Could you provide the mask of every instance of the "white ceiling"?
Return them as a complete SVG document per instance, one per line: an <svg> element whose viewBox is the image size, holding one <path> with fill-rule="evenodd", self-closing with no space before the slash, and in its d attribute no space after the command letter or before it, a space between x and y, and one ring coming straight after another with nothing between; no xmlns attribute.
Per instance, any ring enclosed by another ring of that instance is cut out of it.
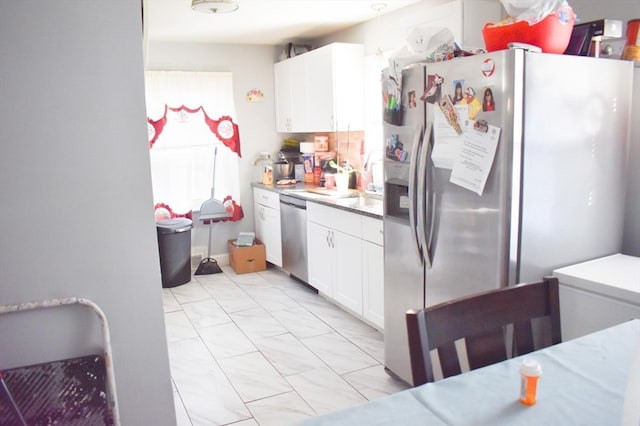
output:
<svg viewBox="0 0 640 426"><path fill-rule="evenodd" d="M235 12L216 15L196 12L191 9L191 0L144 0L144 15L146 34L148 41L161 41L229 44L256 44L277 45L317 38L393 11L422 0L237 0L240 8ZM385 6L381 11L376 10L381 3Z"/></svg>

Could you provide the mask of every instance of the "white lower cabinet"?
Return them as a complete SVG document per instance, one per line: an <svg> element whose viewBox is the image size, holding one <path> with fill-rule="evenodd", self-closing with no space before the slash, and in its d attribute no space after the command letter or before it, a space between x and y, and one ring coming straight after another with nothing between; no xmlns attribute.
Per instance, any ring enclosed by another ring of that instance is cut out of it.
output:
<svg viewBox="0 0 640 426"><path fill-rule="evenodd" d="M281 267L282 265L282 244L279 197L278 193L257 188L253 188L254 202L254 219L256 238L260 240L265 246L266 260L271 263Z"/></svg>
<svg viewBox="0 0 640 426"><path fill-rule="evenodd" d="M334 297L337 302L354 312L358 314L362 314L363 299L362 288L362 258L361 239L357 237L337 231L332 231L332 242L334 246L335 258Z"/></svg>
<svg viewBox="0 0 640 426"><path fill-rule="evenodd" d="M384 330L384 270L383 235L383 225L381 220L367 217L363 217L362 263L363 291L363 314L364 318L377 326L380 330Z"/></svg>
<svg viewBox="0 0 640 426"><path fill-rule="evenodd" d="M361 215L313 203L307 203L307 235L309 270L309 284L340 304L356 313L362 313L362 280L361 269L362 265L361 238Z"/></svg>
<svg viewBox="0 0 640 426"><path fill-rule="evenodd" d="M307 232L309 271L309 284L340 305L382 330L383 326L383 278L382 221L314 203L307 203ZM373 233L375 238L366 237Z"/></svg>
<svg viewBox="0 0 640 426"><path fill-rule="evenodd" d="M334 258L333 249L330 242L332 229L307 220L307 228L308 268L309 284L324 294L329 297L333 297L333 282L334 268L331 264ZM309 212L310 203L307 203L307 209Z"/></svg>

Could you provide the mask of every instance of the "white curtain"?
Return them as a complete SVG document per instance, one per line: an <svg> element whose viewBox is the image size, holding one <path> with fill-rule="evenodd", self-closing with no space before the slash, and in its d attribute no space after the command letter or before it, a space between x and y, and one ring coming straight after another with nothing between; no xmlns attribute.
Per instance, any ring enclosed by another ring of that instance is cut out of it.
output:
<svg viewBox="0 0 640 426"><path fill-rule="evenodd" d="M213 179L214 150L217 146L217 155L215 175L215 198L221 201L227 196L231 196L235 203L240 204L240 195L238 165L238 155L220 141L205 123L204 114L215 120L223 116L229 116L235 121L232 74L227 72L190 72L168 71L146 71L145 75L147 114L150 120L158 120L166 114L167 121L162 131L150 150L154 204L161 203L168 205L175 212L181 214L191 211L198 211L202 202L210 198ZM183 106L193 110L204 107L194 113L170 110Z"/></svg>

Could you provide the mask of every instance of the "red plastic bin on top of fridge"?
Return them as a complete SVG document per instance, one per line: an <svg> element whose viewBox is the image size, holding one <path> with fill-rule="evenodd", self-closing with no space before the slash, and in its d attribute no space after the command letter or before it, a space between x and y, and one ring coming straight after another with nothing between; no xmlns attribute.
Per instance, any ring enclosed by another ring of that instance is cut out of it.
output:
<svg viewBox="0 0 640 426"><path fill-rule="evenodd" d="M575 20L575 14L570 6L564 5L554 12L548 15L543 20L531 26L527 21L519 21L514 23L503 25L497 25L489 23L484 26L482 32L486 48L488 52L507 49L509 43L514 42L530 44L539 47L544 53L554 53L563 54L569 43Z"/></svg>

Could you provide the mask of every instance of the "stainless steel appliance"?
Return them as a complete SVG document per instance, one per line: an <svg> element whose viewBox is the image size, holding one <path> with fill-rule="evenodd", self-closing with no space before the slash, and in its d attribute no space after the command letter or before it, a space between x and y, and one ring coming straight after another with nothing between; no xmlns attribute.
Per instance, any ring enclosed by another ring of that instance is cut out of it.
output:
<svg viewBox="0 0 640 426"><path fill-rule="evenodd" d="M306 201L301 199L282 194L280 194L280 210L282 241L282 255L283 269L295 277L308 284L307 247L306 214Z"/></svg>
<svg viewBox="0 0 640 426"><path fill-rule="evenodd" d="M385 310L385 366L390 372L411 383L405 319L405 310L427 306L502 285L539 279L559 267L621 251L624 214L625 172L630 119L632 67L630 62L582 57L533 53L518 48L436 63L411 65L402 72L400 113L385 114L385 210L384 214ZM458 84L465 96L456 98ZM493 102L483 102L492 93Z"/></svg>
<svg viewBox="0 0 640 426"><path fill-rule="evenodd" d="M640 61L634 61L634 77L632 115L631 122L637 124L631 128L628 173L627 207L626 207L624 240L622 253L633 256L640 257L640 126L636 125L640 122Z"/></svg>

